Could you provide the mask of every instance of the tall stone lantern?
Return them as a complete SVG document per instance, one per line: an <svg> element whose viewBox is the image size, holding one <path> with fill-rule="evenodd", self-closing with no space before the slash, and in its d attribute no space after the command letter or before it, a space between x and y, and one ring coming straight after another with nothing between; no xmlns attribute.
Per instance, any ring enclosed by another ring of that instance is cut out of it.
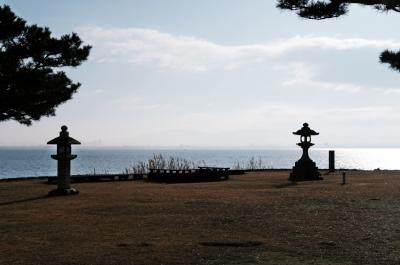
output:
<svg viewBox="0 0 400 265"><path fill-rule="evenodd" d="M320 175L316 166L315 162L313 162L309 156L308 151L309 148L314 145L311 141L311 136L320 134L314 131L315 130L310 129L308 123L304 123L301 129L292 133L300 136L300 143L296 144L302 148L303 152L302 156L295 164L289 178L290 181L302 181L321 180L323 179Z"/></svg>
<svg viewBox="0 0 400 265"><path fill-rule="evenodd" d="M57 155L50 155L53 159L57 160L57 189L50 191L48 195L70 195L77 194L80 192L73 188L71 188L70 184L71 160L75 159L78 155L71 155L71 144L81 144L80 142L70 137L69 136L68 128L64 124L61 128L60 136L48 142L47 144L53 144L57 145Z"/></svg>

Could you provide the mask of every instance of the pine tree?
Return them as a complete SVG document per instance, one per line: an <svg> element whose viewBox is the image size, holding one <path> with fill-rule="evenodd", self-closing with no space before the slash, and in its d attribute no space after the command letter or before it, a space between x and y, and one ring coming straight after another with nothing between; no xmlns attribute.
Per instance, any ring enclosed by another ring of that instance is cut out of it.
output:
<svg viewBox="0 0 400 265"><path fill-rule="evenodd" d="M382 12L400 12L400 0L358 0L353 1L337 0L324 1L306 0L278 0L277 8L295 11L300 17L317 20L339 17L348 13L348 5L355 4L370 6ZM400 71L400 51L385 50L380 56L380 62L389 64L391 68Z"/></svg>
<svg viewBox="0 0 400 265"><path fill-rule="evenodd" d="M65 67L76 67L86 60L92 47L82 45L82 41L76 33L64 35L59 38L52 37L49 28L35 25L27 25L26 21L16 16L8 5L0 6L0 121L14 120L24 125L28 125L44 116L55 116L55 107L70 99L79 87L81 83L74 83L69 79L64 71L59 69Z"/></svg>

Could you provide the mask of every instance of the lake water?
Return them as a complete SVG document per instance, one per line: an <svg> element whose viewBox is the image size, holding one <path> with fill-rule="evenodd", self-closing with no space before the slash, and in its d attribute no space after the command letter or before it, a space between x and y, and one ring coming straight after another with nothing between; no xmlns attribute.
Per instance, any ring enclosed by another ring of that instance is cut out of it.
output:
<svg viewBox="0 0 400 265"><path fill-rule="evenodd" d="M100 173L121 173L126 168L130 168L135 162L147 161L155 154L185 158L202 164L201 160L208 166L232 167L238 163L243 167L247 166L251 158L261 159L264 168L291 168L301 155L301 149L239 150L186 150L182 149L176 150L159 150L153 149L141 150L130 148L87 148L74 146L73 152L79 157L72 161L72 174L85 174L93 172ZM42 148L0 148L0 178L8 178L56 175L56 161L49 157L55 152L55 148L44 147ZM400 169L400 149L376 149L356 148L358 149L334 149L336 153L336 168L344 168L372 170L377 168L384 169ZM310 155L319 168L328 168L328 149L320 149L314 148L310 150Z"/></svg>

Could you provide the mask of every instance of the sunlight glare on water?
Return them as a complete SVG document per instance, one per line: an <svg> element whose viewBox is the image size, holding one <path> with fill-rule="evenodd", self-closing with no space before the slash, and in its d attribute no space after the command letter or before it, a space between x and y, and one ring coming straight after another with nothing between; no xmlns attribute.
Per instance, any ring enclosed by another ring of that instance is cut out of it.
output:
<svg viewBox="0 0 400 265"><path fill-rule="evenodd" d="M345 168L362 169L371 170L379 168L382 169L388 169L392 170L396 169L400 169L400 149L396 148L357 148L353 149L336 149L336 168Z"/></svg>

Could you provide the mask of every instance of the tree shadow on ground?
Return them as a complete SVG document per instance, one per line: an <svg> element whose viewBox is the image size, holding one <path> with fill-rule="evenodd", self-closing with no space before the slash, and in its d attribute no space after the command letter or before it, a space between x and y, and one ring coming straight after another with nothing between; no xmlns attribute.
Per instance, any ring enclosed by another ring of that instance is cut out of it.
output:
<svg viewBox="0 0 400 265"><path fill-rule="evenodd" d="M0 206L5 206L15 204L27 202L39 200L46 199L50 197L47 195L41 195L43 196L34 197L23 199L11 201L5 202L0 202Z"/></svg>
<svg viewBox="0 0 400 265"><path fill-rule="evenodd" d="M282 183L274 185L275 188L284 188L294 186L298 185L297 184L297 182L285 182L287 183Z"/></svg>

